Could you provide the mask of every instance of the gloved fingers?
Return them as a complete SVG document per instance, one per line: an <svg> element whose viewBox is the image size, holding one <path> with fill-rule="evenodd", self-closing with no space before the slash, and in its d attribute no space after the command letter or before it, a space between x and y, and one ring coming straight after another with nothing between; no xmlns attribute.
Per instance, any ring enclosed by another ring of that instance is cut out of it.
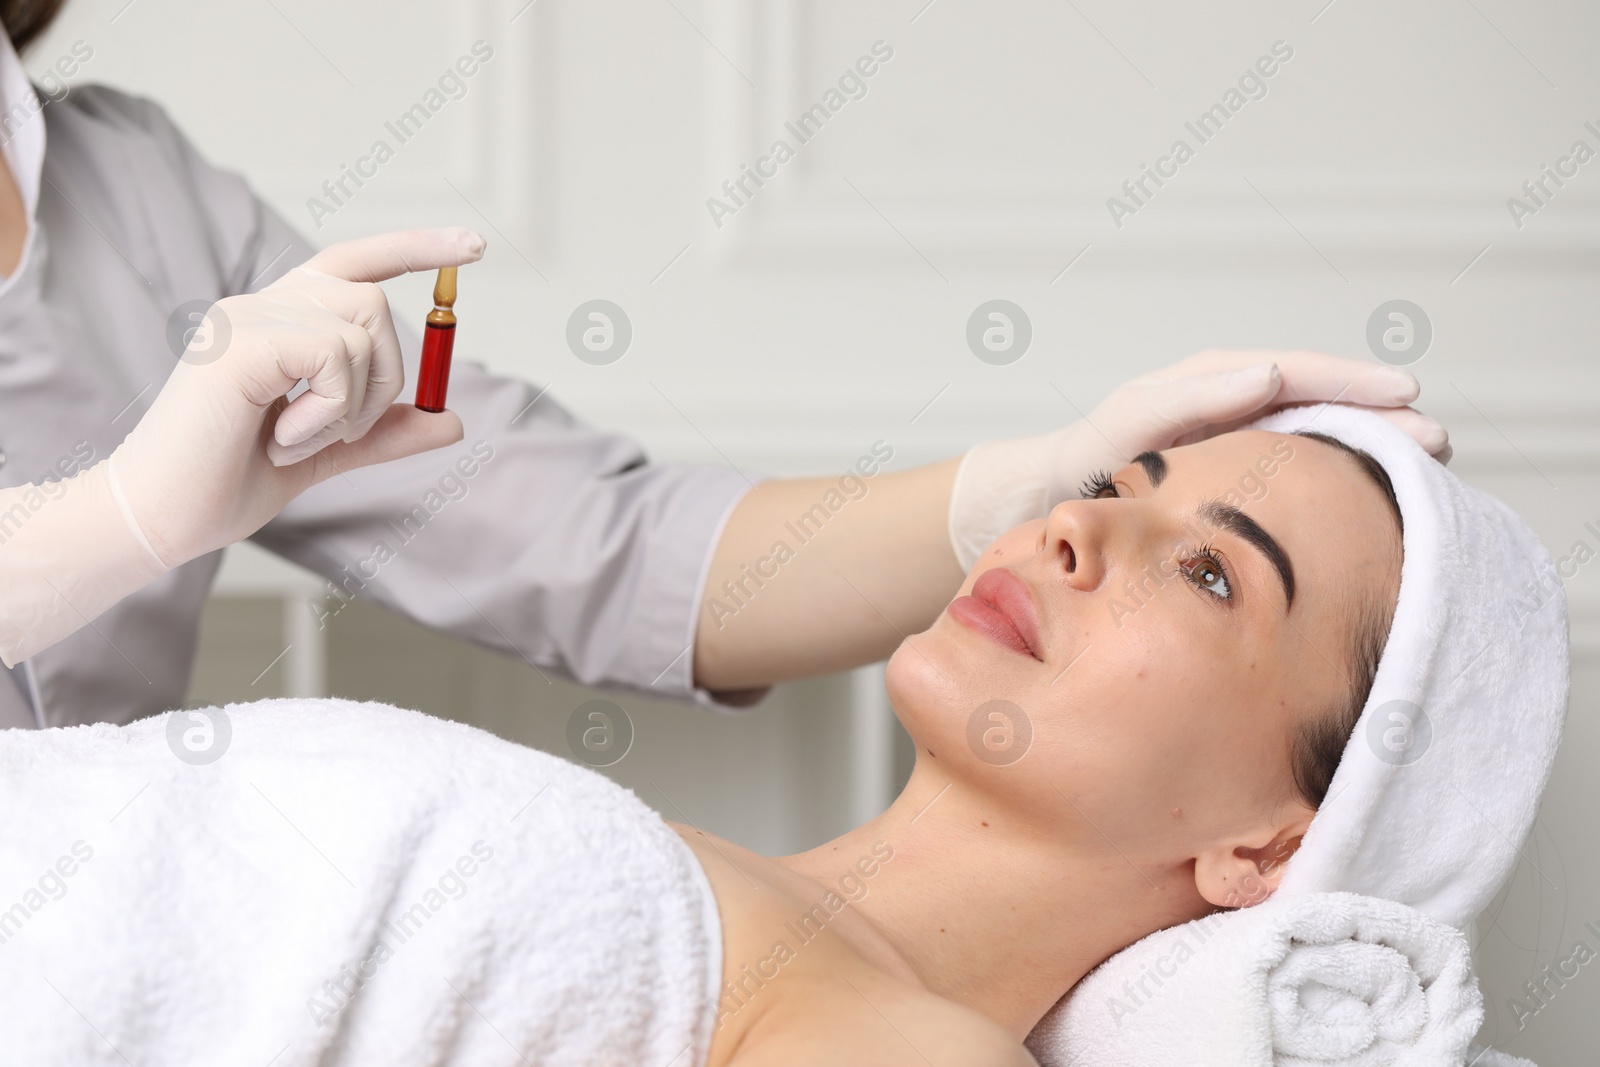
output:
<svg viewBox="0 0 1600 1067"><path fill-rule="evenodd" d="M309 326L279 338L275 345L280 373L290 381L305 380L308 388L284 407L274 424L272 440L268 444L268 456L274 464L281 466L296 462L343 434L341 421L351 410L351 398L354 392L353 370L346 340L340 332L321 326Z"/></svg>
<svg viewBox="0 0 1600 1067"><path fill-rule="evenodd" d="M403 356L386 296L376 284L349 285L348 303L341 309L351 326L362 334L365 353L357 377L361 384L361 397L352 403L352 414L343 441L354 441L367 431L398 397L405 381Z"/></svg>
<svg viewBox="0 0 1600 1067"><path fill-rule="evenodd" d="M299 462L341 439L344 425L341 419L336 418L313 432L312 436L291 445L283 445L274 438L267 441L267 452L269 460L274 466L288 466ZM307 416L302 412L296 412L293 419L321 416ZM313 396L308 392L298 397L293 403Z"/></svg>
<svg viewBox="0 0 1600 1067"><path fill-rule="evenodd" d="M273 284L287 300L304 299L340 322L326 324L344 338L351 374L335 382L328 365L318 365L322 383L307 373L310 389L291 404L277 424L268 453L277 465L298 461L338 437L352 443L368 430L398 396L404 381L403 357L386 297L375 282L409 272L471 263L482 257L486 242L470 229L456 227L400 231L343 243L327 248ZM361 330L359 337L342 324Z"/></svg>
<svg viewBox="0 0 1600 1067"><path fill-rule="evenodd" d="M1361 406L1390 407L1408 405L1420 393L1420 385L1414 375L1402 368L1305 350L1241 349L1215 349L1201 352L1155 374L1156 379L1170 382L1193 374L1240 369L1262 363L1277 363L1283 376L1281 403L1335 400Z"/></svg>
<svg viewBox="0 0 1600 1067"><path fill-rule="evenodd" d="M348 410L339 435L348 442L364 433L400 393L404 379L403 358L386 295L377 283L355 283L319 275L303 277L299 283L285 288L279 299L289 302L295 316L344 337L352 366L351 388Z"/></svg>
<svg viewBox="0 0 1600 1067"><path fill-rule="evenodd" d="M313 256L298 269L353 282L376 282L411 272L430 270L446 266L458 266L477 261L482 257L487 244L480 235L464 227L441 228L398 231L335 244Z"/></svg>
<svg viewBox="0 0 1600 1067"><path fill-rule="evenodd" d="M309 362L296 361L293 348L279 358L283 373L292 379L297 375L307 380L307 391L295 399L275 426L274 442L281 447L268 449L275 464L296 462L334 440L354 441L367 432L400 393L404 376L401 353L385 297L377 285L329 282L331 289L308 298L324 309L310 330L324 330L333 344L312 348Z"/></svg>
<svg viewBox="0 0 1600 1067"><path fill-rule="evenodd" d="M335 441L306 460L311 472L308 486L357 467L384 462L447 446L462 440L464 431L460 418L453 412L427 413L408 404L391 404L379 417L368 432L358 440L350 442Z"/></svg>
<svg viewBox="0 0 1600 1067"><path fill-rule="evenodd" d="M391 338L394 330L385 314L380 323L371 328L334 317L330 325L344 339L350 370L350 395L347 410L339 424L341 440L353 441L365 433L399 394L403 374L397 343L386 351L380 351L381 343L373 332L387 326Z"/></svg>
<svg viewBox="0 0 1600 1067"><path fill-rule="evenodd" d="M1452 451L1447 431L1438 421L1411 407L1367 407L1371 411L1390 422L1417 442L1423 449L1443 463L1447 463Z"/></svg>
<svg viewBox="0 0 1600 1067"><path fill-rule="evenodd" d="M1311 401L1336 401L1357 406L1398 407L1412 403L1420 393L1420 384L1410 372L1397 367L1306 352L1287 354L1279 366L1283 373L1283 384L1279 398L1284 404Z"/></svg>
<svg viewBox="0 0 1600 1067"><path fill-rule="evenodd" d="M1269 363L1199 374L1164 383L1152 383L1129 395L1129 399L1143 409L1151 424L1146 427L1151 437L1168 443L1191 443L1184 438L1203 439L1249 420L1277 397L1281 387L1281 374L1276 365Z"/></svg>

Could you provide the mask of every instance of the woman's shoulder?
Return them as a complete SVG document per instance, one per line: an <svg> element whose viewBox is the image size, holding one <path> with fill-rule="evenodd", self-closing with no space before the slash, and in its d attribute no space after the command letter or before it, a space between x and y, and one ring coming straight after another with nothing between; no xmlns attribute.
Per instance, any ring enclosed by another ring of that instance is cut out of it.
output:
<svg viewBox="0 0 1600 1067"><path fill-rule="evenodd" d="M722 984L716 1009L717 1026L709 1067L758 1067L825 1062L972 1064L1031 1067L1036 1063L1015 1037L978 1011L931 992L854 904L869 895L878 870L894 856L887 848L841 865L841 876L826 884L801 877L778 861L688 827L673 826L697 857L715 894L723 932Z"/></svg>
<svg viewBox="0 0 1600 1067"><path fill-rule="evenodd" d="M822 1062L886 1063L924 1063L932 1067L970 1067L973 1063L995 1067L1038 1067L1036 1060L1018 1040L997 1023L973 1009L922 989L892 980L840 973L829 976L806 976L790 991L787 1004L765 1014L725 1062L725 1067L795 1067Z"/></svg>

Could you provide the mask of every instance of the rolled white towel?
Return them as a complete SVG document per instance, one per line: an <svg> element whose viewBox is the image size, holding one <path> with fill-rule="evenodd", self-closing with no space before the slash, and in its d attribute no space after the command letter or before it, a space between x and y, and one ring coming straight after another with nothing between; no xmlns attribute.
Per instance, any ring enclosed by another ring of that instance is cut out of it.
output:
<svg viewBox="0 0 1600 1067"><path fill-rule="evenodd" d="M1154 933L1110 958L1087 976L1034 1028L1027 1045L1044 1067L1132 1067L1179 1063L1201 1067L1374 1067L1398 1063L1414 1067L1461 1067L1484 1015L1464 935L1401 904L1347 893L1329 893L1270 900L1251 908L1215 915Z"/></svg>
<svg viewBox="0 0 1600 1067"><path fill-rule="evenodd" d="M1464 1061L1464 1067L1538 1067L1532 1061L1488 1047L1474 1045L1468 1052Z"/></svg>

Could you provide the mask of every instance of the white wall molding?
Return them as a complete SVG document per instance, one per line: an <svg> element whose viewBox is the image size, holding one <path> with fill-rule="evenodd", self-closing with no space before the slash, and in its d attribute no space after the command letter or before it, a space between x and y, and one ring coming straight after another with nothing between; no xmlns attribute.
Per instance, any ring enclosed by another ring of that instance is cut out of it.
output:
<svg viewBox="0 0 1600 1067"><path fill-rule="evenodd" d="M1117 226L1106 204L1137 173L1008 169L1002 184L980 166L936 171L854 164L848 174L817 165L824 150L809 143L719 229L707 224L713 250L726 269L759 270L835 269L842 259L894 276L931 276L927 262L907 250L908 242L945 274L1057 271L1088 245L1095 268L1146 272L1205 267L1309 276L1406 269L1453 277L1490 246L1483 271L1553 269L1600 273L1600 192L1576 182L1519 227L1506 204L1528 176L1518 170L1421 172L1356 160L1336 174L1295 168L1292 160L1242 172L1225 150L1205 148L1182 169ZM751 84L729 72L724 58L707 50L705 189L710 195L765 153L775 139L797 142L786 126L830 88L807 68L808 53L822 35L819 9L796 0L720 0L712 6L717 39L731 41ZM860 121L860 111L876 106L870 81L867 96L848 103L814 136L816 146L827 144L830 124ZM873 77L880 83L901 75L891 60ZM858 49L865 55L873 41L862 38Z"/></svg>

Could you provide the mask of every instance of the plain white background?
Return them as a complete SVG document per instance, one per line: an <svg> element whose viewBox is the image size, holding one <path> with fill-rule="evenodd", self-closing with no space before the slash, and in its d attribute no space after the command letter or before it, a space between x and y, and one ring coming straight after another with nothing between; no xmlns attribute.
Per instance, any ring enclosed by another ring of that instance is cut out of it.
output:
<svg viewBox="0 0 1600 1067"><path fill-rule="evenodd" d="M1600 10L1575 2L1321 0L1211 4L937 0L801 4L786 0L480 0L317 3L312 0L76 0L27 60L40 73L81 39L94 51L72 82L101 81L157 98L213 162L241 171L292 222L320 243L406 225L468 223L490 238L488 257L462 275L458 355L539 382L586 420L636 433L660 462L732 463L749 475L838 472L882 438L904 466L955 454L986 437L1034 432L1072 420L1125 378L1209 346L1310 347L1370 360L1365 324L1379 303L1404 297L1426 310L1435 338L1413 369L1456 440L1455 469L1521 510L1559 558L1599 544L1600 430L1594 287L1600 263L1600 159L1584 166L1519 225L1506 202L1581 139L1600 151L1600 94L1593 68ZM736 719L628 697L635 748L610 771L667 814L771 851L822 841L876 801L897 771L869 674L782 687L763 708ZM267 665L293 634L309 647L304 596L317 585L243 552L211 609L194 695L227 700L319 689L425 707L564 753L566 717L590 693L356 605L331 625L319 654ZM1577 1063L1600 1042L1600 963L1590 963L1520 1030L1509 998L1581 942L1600 952L1600 861L1595 852L1600 561L1571 567L1575 685L1566 743L1536 832L1515 878L1475 933L1487 1004L1486 1039L1547 1064ZM758 156L881 40L894 56L720 228L705 203ZM479 40L494 56L331 215L308 203L378 141ZM609 367L578 361L563 339L572 309L594 297L616 301L632 319L632 348ZM968 314L994 297L1020 304L1033 324L1032 348L1008 367L977 360L964 340ZM1279 41L1294 53L1205 145L1185 129ZM1196 154L1118 227L1105 202L1182 137ZM391 285L397 314L425 314L427 281Z"/></svg>

